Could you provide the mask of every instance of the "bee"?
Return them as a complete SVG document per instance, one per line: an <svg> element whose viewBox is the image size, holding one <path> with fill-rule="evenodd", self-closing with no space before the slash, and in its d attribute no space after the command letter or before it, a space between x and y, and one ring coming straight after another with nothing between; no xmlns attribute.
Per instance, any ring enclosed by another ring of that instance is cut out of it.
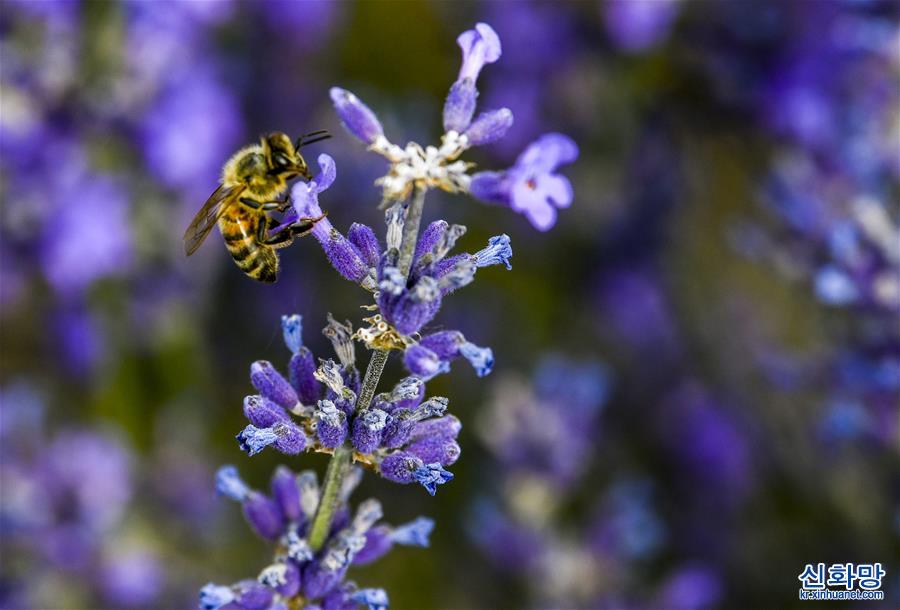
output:
<svg viewBox="0 0 900 610"><path fill-rule="evenodd" d="M279 261L276 249L289 245L295 237L306 235L325 215L315 218L300 218L287 226L279 226L269 212L285 212L290 204L287 194L288 182L298 176L309 181L312 177L305 160L299 152L300 147L331 137L324 131L318 131L300 137L294 144L286 134L278 132L262 137L260 143L247 146L235 153L224 165L220 185L211 195L189 225L183 237L186 256L193 254L204 241L215 225L219 227L227 248L238 267L248 276L261 282L272 283L278 279Z"/></svg>

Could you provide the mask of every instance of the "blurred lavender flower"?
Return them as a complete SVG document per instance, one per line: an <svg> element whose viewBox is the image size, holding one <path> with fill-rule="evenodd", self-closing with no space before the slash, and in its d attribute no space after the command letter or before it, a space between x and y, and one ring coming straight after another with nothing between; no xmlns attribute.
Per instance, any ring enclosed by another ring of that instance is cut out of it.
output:
<svg viewBox="0 0 900 610"><path fill-rule="evenodd" d="M32 415L42 411L35 395L24 386L0 392L0 410L4 424L4 448L0 471L0 535L5 555L16 557L17 565L27 566L29 573L21 575L24 586L23 595L41 608L41 574L52 572L71 578L72 591L95 600L101 605L133 606L156 602L163 590L163 576L158 559L150 548L133 545L128 552L111 541L122 529L123 518L133 495L132 456L118 440L110 436L87 430L65 430L48 439L41 430L40 418Z"/></svg>
<svg viewBox="0 0 900 610"><path fill-rule="evenodd" d="M608 0L602 3L603 14L608 34L615 45L626 52L639 52L647 50L666 38L680 9L680 0Z"/></svg>
<svg viewBox="0 0 900 610"><path fill-rule="evenodd" d="M846 315L850 323L836 348L814 365L821 371L818 375L806 375L809 383L828 378L832 394L841 402L867 406L871 419L885 423L876 427L886 441L896 434L896 401L891 399L900 388L900 375L890 372L900 370L900 330L895 323L900 307L900 210L848 175L829 173L818 167L814 160L796 153L780 160L764 192L764 202L785 225L781 235L772 237L764 233L757 245L765 244L765 249L745 249L745 253L756 258L770 260L789 276L805 280L821 304ZM823 438L838 438L827 433ZM789 268L782 261L790 261Z"/></svg>
<svg viewBox="0 0 900 610"><path fill-rule="evenodd" d="M322 549L314 553L308 540L309 530L321 496L318 481L313 470L296 474L282 466L277 469L271 481L271 496L252 490L240 479L235 467L225 466L218 471L216 484L220 493L242 504L245 516L252 529L263 538L278 542L273 563L263 569L255 580L241 580L230 586L208 584L200 591L200 608L207 610L229 609L272 610L288 607L311 610L322 608L357 608L360 602L372 608L387 608L387 594L381 589L358 589L354 583L345 579L350 565L369 563L385 555L396 544L425 547L434 522L423 517L403 526L393 527L378 523L382 516L381 504L373 498L362 502L353 514L347 500L362 477L358 470L346 480L340 491L337 515Z"/></svg>
<svg viewBox="0 0 900 610"><path fill-rule="evenodd" d="M598 417L609 392L609 374L601 364L592 362L577 363L553 355L544 359L535 373L533 385L529 387L520 380L504 379L497 384L494 398L489 408L483 412L478 431L485 443L501 461L507 472L526 472L538 477L557 490L565 490L576 482L589 462L597 433Z"/></svg>

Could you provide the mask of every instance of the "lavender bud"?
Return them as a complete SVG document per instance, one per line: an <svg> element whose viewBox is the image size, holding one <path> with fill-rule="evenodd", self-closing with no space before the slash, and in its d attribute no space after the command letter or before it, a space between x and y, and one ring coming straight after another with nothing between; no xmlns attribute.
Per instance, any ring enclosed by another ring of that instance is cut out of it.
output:
<svg viewBox="0 0 900 610"><path fill-rule="evenodd" d="M463 334L458 331L441 331L422 338L419 344L435 353L442 360L451 360L459 355L459 348L465 341Z"/></svg>
<svg viewBox="0 0 900 610"><path fill-rule="evenodd" d="M276 450L287 455L296 455L305 449L308 442L307 438L303 431L292 422L279 422L271 429L276 433L277 438L273 445Z"/></svg>
<svg viewBox="0 0 900 610"><path fill-rule="evenodd" d="M422 276L412 287L410 291L410 298L417 303L428 303L436 300L441 296L441 292L438 287L436 280L429 276Z"/></svg>
<svg viewBox="0 0 900 610"><path fill-rule="evenodd" d="M283 338L286 345L292 354L296 354L302 346L302 317L297 313L292 315L283 315L281 320L282 324Z"/></svg>
<svg viewBox="0 0 900 610"><path fill-rule="evenodd" d="M296 392L301 403L305 405L315 405L321 396L321 387L315 378L316 364L312 353L308 348L302 347L291 358L289 366L289 379Z"/></svg>
<svg viewBox="0 0 900 610"><path fill-rule="evenodd" d="M348 430L348 426L346 414L338 409L332 401L328 400L323 400L319 402L315 415L317 422L317 434L320 442L324 447L333 449L341 445L345 441Z"/></svg>
<svg viewBox="0 0 900 610"><path fill-rule="evenodd" d="M297 484L300 491L300 501L301 509L308 519L312 519L318 506L320 499L320 492L316 472L308 470L300 473L297 478Z"/></svg>
<svg viewBox="0 0 900 610"><path fill-rule="evenodd" d="M298 397L296 392L287 380L267 361L256 361L251 366L251 382L260 394L287 409L293 408L298 403Z"/></svg>
<svg viewBox="0 0 900 610"><path fill-rule="evenodd" d="M459 445L456 441L443 439L439 437L426 437L411 444L404 448L406 451L420 458L424 463L429 464L436 463L442 466L449 466L457 461L461 453L461 449Z"/></svg>
<svg viewBox="0 0 900 610"><path fill-rule="evenodd" d="M359 590L352 594L351 599L356 602L366 604L370 610L387 610L389 603L387 594L384 589L367 588Z"/></svg>
<svg viewBox="0 0 900 610"><path fill-rule="evenodd" d="M380 257L380 245L373 229L366 225L358 223L353 223L348 231L348 238L358 251L366 263L370 267L376 267Z"/></svg>
<svg viewBox="0 0 900 610"><path fill-rule="evenodd" d="M268 428L280 421L289 421L288 415L282 408L266 398L256 395L251 395L244 398L243 410L245 417L255 426L261 428Z"/></svg>
<svg viewBox="0 0 900 610"><path fill-rule="evenodd" d="M453 249L458 239L467 232L466 226L454 224L449 226L447 230L441 235L432 249L433 259L436 262L443 260L446 255Z"/></svg>
<svg viewBox="0 0 900 610"><path fill-rule="evenodd" d="M370 498L361 503L357 508L356 514L353 520L352 527L354 535L364 535L383 515L383 510L380 502L374 498Z"/></svg>
<svg viewBox="0 0 900 610"><path fill-rule="evenodd" d="M411 433L411 440L415 442L422 438L437 437L449 440L454 440L458 435L462 427L459 419L452 415L442 417L418 422L415 424Z"/></svg>
<svg viewBox="0 0 900 610"><path fill-rule="evenodd" d="M202 610L217 610L235 600L235 595L230 587L217 585L209 583L200 590L199 599L199 605Z"/></svg>
<svg viewBox="0 0 900 610"><path fill-rule="evenodd" d="M443 469L439 463L431 463L423 466L414 471L413 476L414 480L422 485L428 492L432 496L434 496L438 485L445 484L454 478L452 473Z"/></svg>
<svg viewBox="0 0 900 610"><path fill-rule="evenodd" d="M416 245L416 249L413 261L417 261L427 254L431 252L434 247L446 232L449 226L447 222L443 220L438 220L430 223L419 237Z"/></svg>
<svg viewBox="0 0 900 610"><path fill-rule="evenodd" d="M240 477L236 468L231 465L220 467L216 474L216 488L219 493L233 500L239 501L243 501L251 491L249 487L244 483Z"/></svg>
<svg viewBox="0 0 900 610"><path fill-rule="evenodd" d="M482 113L466 128L464 134L469 140L469 144L473 146L479 146L488 144L496 141L504 137L513 124L513 113L507 108L500 108L502 109L489 111Z"/></svg>
<svg viewBox="0 0 900 610"><path fill-rule="evenodd" d="M471 283L474 279L477 267L474 260L469 255L462 255L458 258L454 257L454 265L442 272L438 281L442 295L446 296L454 291Z"/></svg>
<svg viewBox="0 0 900 610"><path fill-rule="evenodd" d="M242 581L234 586L237 590L237 597L236 602L241 609L248 610L266 610L270 607L273 597L273 591L267 587L255 581Z"/></svg>
<svg viewBox="0 0 900 610"><path fill-rule="evenodd" d="M384 312L385 316L402 335L411 335L417 332L426 324L431 321L440 309L441 302L440 293L432 300L419 300L414 293L405 293L390 310Z"/></svg>
<svg viewBox="0 0 900 610"><path fill-rule="evenodd" d="M491 349L487 347L483 348L469 342L465 342L460 348L460 354L474 367L477 377L483 377L487 375L491 372L494 362L493 354Z"/></svg>
<svg viewBox="0 0 900 610"><path fill-rule="evenodd" d="M513 254L509 237L505 234L501 234L490 238L487 247L474 254L476 267L480 268L491 265L502 264L510 271L512 267L509 261Z"/></svg>
<svg viewBox="0 0 900 610"><path fill-rule="evenodd" d="M398 483L407 484L416 481L414 474L420 469L424 467L423 462L417 457L402 451L398 451L385 457L380 464L380 471L383 477L387 479Z"/></svg>
<svg viewBox="0 0 900 610"><path fill-rule="evenodd" d="M391 532L391 538L394 543L406 546L415 546L425 548L429 547L429 537L434 528L435 524L434 520L429 518L420 516L413 521L397 527Z"/></svg>
<svg viewBox="0 0 900 610"><path fill-rule="evenodd" d="M462 134L470 124L475 111L478 94L473 78L457 80L452 86L444 104L443 115L443 124L445 132L455 131Z"/></svg>
<svg viewBox="0 0 900 610"><path fill-rule="evenodd" d="M259 575L257 580L262 584L275 590L281 595L289 598L298 594L300 589L300 572L295 563L289 561L272 564L263 569Z"/></svg>
<svg viewBox="0 0 900 610"><path fill-rule="evenodd" d="M271 481L271 487L272 495L278 504L282 512L289 521L299 521L303 515L300 503L300 490L297 483L297 475L288 468L284 466L280 465L276 469Z"/></svg>
<svg viewBox="0 0 900 610"><path fill-rule="evenodd" d="M243 504L243 512L248 522L254 531L262 537L271 540L277 539L284 527L284 522L278 506L274 501L259 492L251 491L245 498Z"/></svg>
<svg viewBox="0 0 900 610"><path fill-rule="evenodd" d="M382 434L381 445L386 448L391 449L398 448L404 445L408 442L415 421L412 417L412 413L407 409L399 409L393 413Z"/></svg>
<svg viewBox="0 0 900 610"><path fill-rule="evenodd" d="M253 456L263 450L264 448L278 440L278 436L272 428L258 428L251 424L243 429L236 437L242 450L247 452L249 456Z"/></svg>
<svg viewBox="0 0 900 610"><path fill-rule="evenodd" d="M363 258L363 256L351 242L333 227L324 238L320 240L329 261L343 278L360 284L368 277L370 267Z"/></svg>
<svg viewBox="0 0 900 610"><path fill-rule="evenodd" d="M425 380L428 380L439 374L449 372L449 365L446 361L442 361L435 352L421 345L413 345L405 350L404 355L404 363L406 367L412 374Z"/></svg>
<svg viewBox="0 0 900 610"><path fill-rule="evenodd" d="M424 395L425 385L422 380L415 377L407 377L400 380L391 391L390 396L391 401L397 403L405 403L409 401L414 401L417 403Z"/></svg>
<svg viewBox="0 0 900 610"><path fill-rule="evenodd" d="M368 409L359 413L353 423L353 429L351 439L354 446L360 453L367 454L372 453L381 443L382 432L386 425L388 414L379 409Z"/></svg>
<svg viewBox="0 0 900 610"><path fill-rule="evenodd" d="M354 557L353 563L357 565L362 565L371 563L387 554L393 546L392 530L387 526L382 525L371 529L366 532L366 541L365 545Z"/></svg>
<svg viewBox="0 0 900 610"><path fill-rule="evenodd" d="M383 129L375 114L351 92L334 86L329 92L336 111L347 129L356 137L367 144L372 144L379 136L383 136Z"/></svg>

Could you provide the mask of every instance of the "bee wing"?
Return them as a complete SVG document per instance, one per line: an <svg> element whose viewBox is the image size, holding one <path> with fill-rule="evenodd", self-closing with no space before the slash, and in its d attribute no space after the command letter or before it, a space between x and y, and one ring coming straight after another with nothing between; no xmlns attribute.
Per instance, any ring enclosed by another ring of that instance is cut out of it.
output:
<svg viewBox="0 0 900 610"><path fill-rule="evenodd" d="M183 236L185 253L188 257L197 250L226 209L234 202L243 190L243 186L226 187L222 185L216 189L190 223Z"/></svg>

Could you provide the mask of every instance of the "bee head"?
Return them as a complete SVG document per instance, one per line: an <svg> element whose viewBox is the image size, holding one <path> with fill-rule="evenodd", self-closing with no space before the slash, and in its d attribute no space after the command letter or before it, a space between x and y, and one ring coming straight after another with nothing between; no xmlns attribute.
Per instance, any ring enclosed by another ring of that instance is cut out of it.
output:
<svg viewBox="0 0 900 610"><path fill-rule="evenodd" d="M263 148L267 163L270 169L274 173L280 173L290 171L294 168L295 164L296 151L289 137L283 133L277 132L269 135L263 139Z"/></svg>

